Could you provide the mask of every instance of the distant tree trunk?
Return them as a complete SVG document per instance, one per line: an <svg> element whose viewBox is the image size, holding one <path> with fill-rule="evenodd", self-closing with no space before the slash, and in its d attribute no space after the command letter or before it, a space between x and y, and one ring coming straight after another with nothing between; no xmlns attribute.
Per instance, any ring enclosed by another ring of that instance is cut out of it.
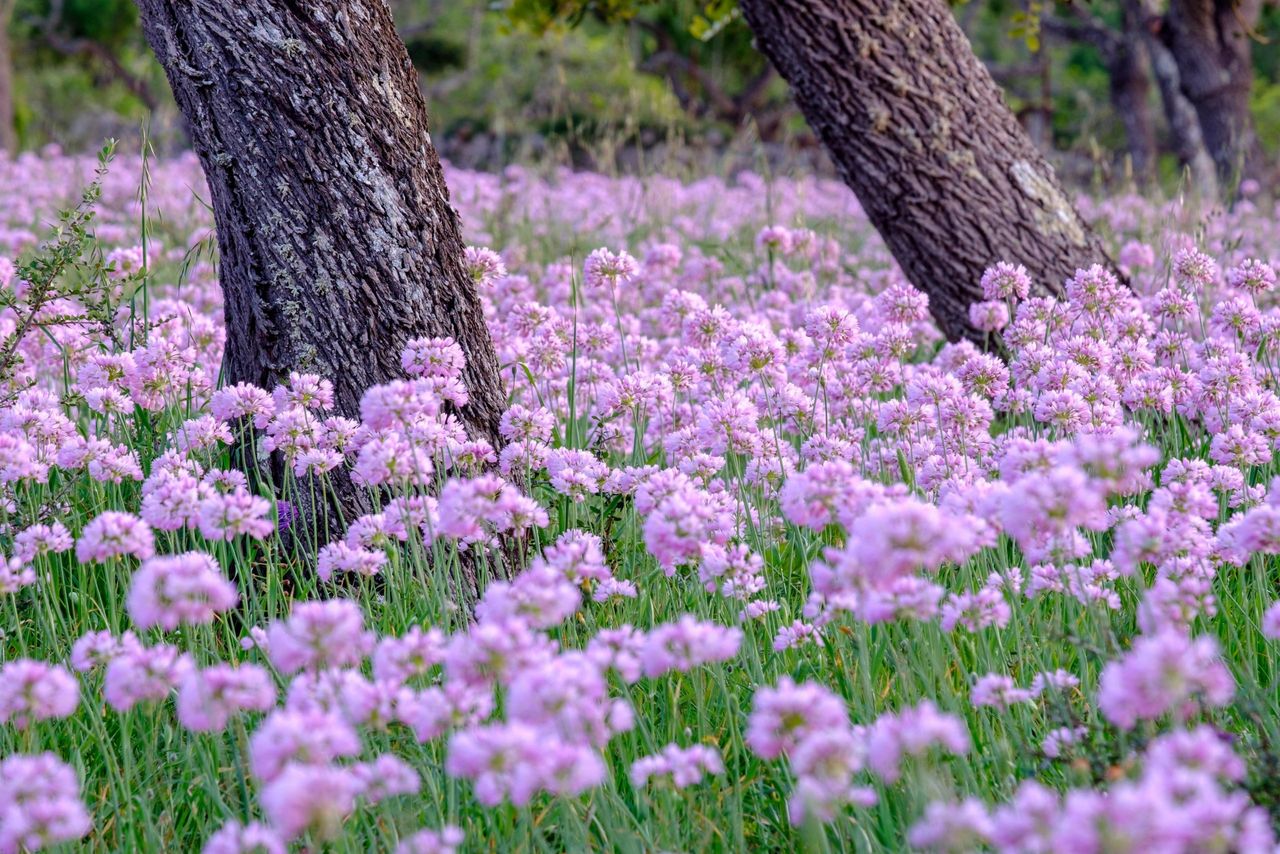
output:
<svg viewBox="0 0 1280 854"><path fill-rule="evenodd" d="M12 156L17 154L18 142L15 121L15 104L13 86L14 72L11 41L9 35L9 26L11 22L15 5L14 0L0 0L0 148L7 152Z"/></svg>
<svg viewBox="0 0 1280 854"><path fill-rule="evenodd" d="M1142 41L1141 24L1137 17L1126 14L1122 32L1118 33L1115 49L1109 58L1108 67L1111 102L1123 125L1134 172L1140 184L1147 184L1154 178L1157 153L1155 127L1150 108L1151 76L1148 70L1148 58Z"/></svg>
<svg viewBox="0 0 1280 854"><path fill-rule="evenodd" d="M1130 0L1126 5L1126 15L1137 15L1143 18L1142 35L1151 62L1152 74L1157 84L1170 136L1171 146L1181 165L1189 173L1190 181L1202 197L1213 200L1218 194L1216 167L1205 146L1197 114L1194 108L1183 93L1177 63L1167 46L1152 29L1151 21L1159 28L1159 18L1152 13L1146 0Z"/></svg>
<svg viewBox="0 0 1280 854"><path fill-rule="evenodd" d="M1258 178L1262 168L1261 155L1249 103L1254 76L1251 53L1250 33L1260 14L1261 0L1171 0L1160 31L1161 37L1177 63L1182 91L1196 110L1205 144L1214 161L1221 186L1226 190L1241 178Z"/></svg>
<svg viewBox="0 0 1280 854"><path fill-rule="evenodd" d="M464 268L460 228L428 130L426 109L414 71L383 0L137 0L146 37L164 68L209 182L216 222L227 331L225 370L227 382L247 381L270 389L294 370L319 373L334 382L338 412L356 417L362 394L369 386L403 376L399 360L405 342L416 336L453 336L466 353L465 381L471 400L459 415L472 434L498 442L498 422L505 403L497 361L474 285Z"/></svg>
<svg viewBox="0 0 1280 854"><path fill-rule="evenodd" d="M983 338L968 322L968 305L982 298L979 282L983 269L1001 259L1024 264L1043 292L1057 292L1077 268L1109 262L1101 242L1074 209L1046 161L1019 126L943 0L740 0L740 7L761 48L791 86L796 101L911 282L929 295L932 314L948 338Z"/></svg>
<svg viewBox="0 0 1280 854"><path fill-rule="evenodd" d="M1157 149L1154 123L1149 102L1151 82L1143 34L1143 17L1139 9L1125 7L1121 30L1116 30L1092 14L1082 4L1070 4L1073 20L1069 21L1055 17L1046 17L1043 22L1046 31L1058 37L1091 45L1099 54L1108 72L1111 105L1123 128L1134 175L1139 184L1146 184L1154 177Z"/></svg>

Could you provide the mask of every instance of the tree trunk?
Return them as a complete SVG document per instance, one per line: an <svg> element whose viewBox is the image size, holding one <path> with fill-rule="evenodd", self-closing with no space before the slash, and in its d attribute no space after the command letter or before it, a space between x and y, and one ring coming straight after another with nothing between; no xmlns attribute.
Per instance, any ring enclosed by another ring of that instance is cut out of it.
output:
<svg viewBox="0 0 1280 854"><path fill-rule="evenodd" d="M1191 183L1204 199L1217 198L1218 189L1215 165L1204 144L1198 117L1194 108L1183 93L1177 63L1167 46L1156 36L1148 22L1142 28L1144 42L1151 62L1152 74L1156 82L1169 131L1172 148L1182 167L1188 172ZM1158 28L1158 18L1151 18L1148 10L1140 0L1130 0L1125 13L1145 13L1148 21L1155 20Z"/></svg>
<svg viewBox="0 0 1280 854"><path fill-rule="evenodd" d="M453 336L466 353L465 381L471 400L459 415L473 434L498 443L498 422L505 403L497 361L474 286L464 268L460 228L427 127L426 109L414 71L383 0L137 0L145 34L166 72L209 183L216 222L227 331L225 380L271 387L295 370L319 373L334 382L338 412L354 417L367 387L403 376L399 359L405 342L416 336Z"/></svg>
<svg viewBox="0 0 1280 854"><path fill-rule="evenodd" d="M1240 179L1258 178L1262 168L1262 158L1250 109L1250 96L1254 77L1251 54L1250 33L1259 16L1262 0L1171 0L1161 28L1161 36L1177 63L1182 91L1195 109L1206 146L1214 161L1220 185L1224 189L1234 186Z"/></svg>
<svg viewBox="0 0 1280 854"><path fill-rule="evenodd" d="M1115 47L1107 62L1109 77L1110 98L1124 128L1134 174L1139 184L1146 185L1154 178L1156 161L1156 140L1150 105L1151 78L1141 33L1141 23L1137 16L1126 13L1122 32L1117 34Z"/></svg>
<svg viewBox="0 0 1280 854"><path fill-rule="evenodd" d="M0 148L14 157L19 149L15 123L15 104L13 88L14 73L11 41L9 34L9 26L13 17L14 0L0 0Z"/></svg>
<svg viewBox="0 0 1280 854"><path fill-rule="evenodd" d="M985 267L1002 260L1024 264L1043 292L1057 292L1077 268L1109 262L1101 242L1073 208L1046 161L1018 125L987 70L979 62L944 0L740 0L740 7L763 52L791 85L796 101L909 279L929 296L932 315L948 338L983 339L968 321L968 305L982 299L979 281Z"/></svg>
<svg viewBox="0 0 1280 854"><path fill-rule="evenodd" d="M1111 105L1125 132L1127 148L1134 175L1140 185L1148 183L1154 176L1157 153L1154 123L1149 105L1150 77L1143 37L1143 16L1140 9L1125 7L1121 30L1117 31L1079 4L1070 4L1073 21L1047 16L1042 23L1045 31L1061 39L1088 44L1097 51L1107 70Z"/></svg>

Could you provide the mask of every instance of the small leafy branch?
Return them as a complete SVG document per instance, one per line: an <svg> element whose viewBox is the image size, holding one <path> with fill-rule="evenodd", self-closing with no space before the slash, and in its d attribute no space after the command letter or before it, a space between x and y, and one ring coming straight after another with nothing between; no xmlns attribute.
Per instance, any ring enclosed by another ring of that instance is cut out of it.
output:
<svg viewBox="0 0 1280 854"><path fill-rule="evenodd" d="M26 386L18 377L23 358L21 345L33 331L46 331L55 326L75 324L93 327L105 341L120 346L119 334L114 323L115 315L108 266L91 229L102 194L103 181L115 156L116 141L110 139L99 152L94 177L75 206L60 213L50 239L41 245L32 256L18 264L12 287L0 289L0 308L12 312L12 329L0 343L0 384L5 390L2 400L8 401ZM76 300L76 309L68 310L59 301L69 299Z"/></svg>

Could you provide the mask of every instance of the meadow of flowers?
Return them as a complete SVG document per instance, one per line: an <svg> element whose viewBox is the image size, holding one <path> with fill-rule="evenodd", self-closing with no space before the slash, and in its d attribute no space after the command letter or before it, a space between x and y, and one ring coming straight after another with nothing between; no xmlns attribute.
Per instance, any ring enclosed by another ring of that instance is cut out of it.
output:
<svg viewBox="0 0 1280 854"><path fill-rule="evenodd" d="M93 160L49 152L0 163L0 547L0 854L56 848L129 851L749 851L1273 852L1280 809L1280 570L1280 468L1280 314L1273 291L1278 212L1243 201L1231 213L1132 197L1082 202L1114 247L1132 290L1100 268L1078 271L1061 301L1034 296L1025 271L994 258L973 314L990 345L945 344L844 187L813 179L671 181L512 169L501 175L448 172L510 396L500 448L467 437L452 412L466 404L461 351L449 340L414 340L403 353L404 378L367 391L357 421L334 414L328 378L298 373L277 389L223 384L218 368L224 332L199 166L191 156L156 163L123 156L96 178ZM300 545L304 500L344 467L380 510L346 521L317 555Z"/></svg>

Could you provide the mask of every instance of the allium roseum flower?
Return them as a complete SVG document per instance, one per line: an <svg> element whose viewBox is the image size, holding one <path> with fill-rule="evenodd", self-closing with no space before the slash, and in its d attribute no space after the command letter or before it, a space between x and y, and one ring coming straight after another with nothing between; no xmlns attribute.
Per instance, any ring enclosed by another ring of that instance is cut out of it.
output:
<svg viewBox="0 0 1280 854"><path fill-rule="evenodd" d="M234 819L228 821L206 841L200 854L286 854L287 846L274 830L258 822L251 822L244 825Z"/></svg>
<svg viewBox="0 0 1280 854"><path fill-rule="evenodd" d="M796 683L789 677L783 676L775 687L760 687L756 692L745 738L748 745L755 753L766 759L774 759L794 749L796 745L814 733L847 727L848 719L844 702L826 687L814 682Z"/></svg>
<svg viewBox="0 0 1280 854"><path fill-rule="evenodd" d="M365 631L363 613L357 603L343 598L323 601L297 602L287 620L274 620L267 629L269 656L273 664L284 673L335 667L358 666L372 648L373 638Z"/></svg>
<svg viewBox="0 0 1280 854"><path fill-rule="evenodd" d="M73 645L70 657L70 664L76 670L83 673L88 673L105 666L125 650L137 648L140 644L132 631L126 631L121 638L117 638L107 631L90 631L80 637Z"/></svg>
<svg viewBox="0 0 1280 854"><path fill-rule="evenodd" d="M206 539L230 541L239 536L246 536L256 539L262 539L270 535L275 528L271 517L271 504L265 499L252 494L246 489L240 488L228 493L209 496L200 502L198 510L198 525L201 533Z"/></svg>
<svg viewBox="0 0 1280 854"><path fill-rule="evenodd" d="M605 248L598 248L589 254L584 263L584 285L589 289L603 288L615 291L618 285L631 283L639 274L640 266L634 257L624 250L615 253Z"/></svg>
<svg viewBox="0 0 1280 854"><path fill-rule="evenodd" d="M264 719L251 737L249 752L250 768L255 776L264 781L274 780L293 763L322 764L339 758L358 754L361 748L360 740L354 728L341 716L330 712L277 710Z"/></svg>
<svg viewBox="0 0 1280 854"><path fill-rule="evenodd" d="M716 748L706 745L694 745L683 749L674 743L666 745L658 754L641 758L632 763L629 773L633 786L644 787L652 778L669 775L676 788L685 788L701 781L706 774L724 774L724 766L720 753Z"/></svg>
<svg viewBox="0 0 1280 854"><path fill-rule="evenodd" d="M35 584L37 580L36 572L29 564L17 557L11 557L0 561L0 596L14 593L21 589Z"/></svg>
<svg viewBox="0 0 1280 854"><path fill-rule="evenodd" d="M456 854L465 839L463 831L458 827L447 825L439 830L423 829L403 839L397 846L394 854Z"/></svg>
<svg viewBox="0 0 1280 854"><path fill-rule="evenodd" d="M348 768L323 764L291 764L264 786L260 795L261 806L272 826L283 838L292 840L307 832L318 840L332 840L340 834L344 820L353 811L361 783Z"/></svg>
<svg viewBox="0 0 1280 854"><path fill-rule="evenodd" d="M150 527L140 519L130 514L113 511L106 511L94 518L83 530L76 544L76 557L81 563L104 562L119 556L130 555L142 560L152 557L155 553L154 538Z"/></svg>
<svg viewBox="0 0 1280 854"><path fill-rule="evenodd" d="M418 774L407 762L392 754L384 754L369 762L361 762L350 766L350 771L357 782L359 794L370 804L375 804L387 798L404 794L416 794L422 785Z"/></svg>
<svg viewBox="0 0 1280 854"><path fill-rule="evenodd" d="M26 729L36 721L67 717L75 711L79 701L79 685L74 676L63 667L29 659L17 659L0 666L0 723L10 723L18 729Z"/></svg>
<svg viewBox="0 0 1280 854"><path fill-rule="evenodd" d="M1032 284L1029 272L1021 265L1015 265L1001 261L985 271L980 282L985 300L994 300L1027 299Z"/></svg>
<svg viewBox="0 0 1280 854"><path fill-rule="evenodd" d="M499 254L493 250L485 247L467 246L464 250L464 265L472 279L479 287L486 288L491 286L498 280L507 275L507 269Z"/></svg>
<svg viewBox="0 0 1280 854"><path fill-rule="evenodd" d="M0 761L0 852L33 852L82 838L92 829L92 821L80 797L80 788L75 771L55 755L48 752L36 755L13 754Z"/></svg>
<svg viewBox="0 0 1280 854"><path fill-rule="evenodd" d="M134 575L128 598L128 612L138 628L158 627L171 631L181 624L199 624L211 622L217 614L234 606L239 599L235 585L225 577L215 559L210 555L199 552L188 552L182 555L154 557L146 560Z"/></svg>
<svg viewBox="0 0 1280 854"><path fill-rule="evenodd" d="M461 347L451 338L414 338L407 343L402 354L401 364L406 373L414 377L444 377L455 378L460 376L465 366L465 357Z"/></svg>
<svg viewBox="0 0 1280 854"><path fill-rule="evenodd" d="M726 661L736 656L743 636L740 629L697 620L687 613L676 622L659 626L649 632L639 654L645 675L653 679L673 670L686 671L703 664Z"/></svg>
<svg viewBox="0 0 1280 854"><path fill-rule="evenodd" d="M1273 640L1280 640L1280 602L1275 602L1267 608L1263 615L1261 625L1261 629L1264 636Z"/></svg>
<svg viewBox="0 0 1280 854"><path fill-rule="evenodd" d="M867 732L867 759L869 767L887 782L895 782L900 775L901 760L906 756L919 756L935 745L952 754L963 754L969 750L970 743L967 729L959 718L940 712L929 700L897 713L887 713L879 717Z"/></svg>
<svg viewBox="0 0 1280 854"><path fill-rule="evenodd" d="M108 663L105 676L103 694L108 704L118 711L124 712L141 702L163 700L181 683L194 667L191 657L176 647L164 644L147 647L136 644L126 644Z"/></svg>
<svg viewBox="0 0 1280 854"><path fill-rule="evenodd" d="M984 301L971 304L968 310L970 323L977 329L986 332L998 332L1009 324L1009 309L1007 303L1000 301Z"/></svg>
<svg viewBox="0 0 1280 854"><path fill-rule="evenodd" d="M275 705L276 689L269 673L262 667L248 663L235 666L228 664L219 664L200 670L193 670L182 680L177 697L176 709L179 722L188 729L200 732L221 731L225 728L231 716L242 711L267 711Z"/></svg>
<svg viewBox="0 0 1280 854"><path fill-rule="evenodd" d="M335 573L353 573L361 576L370 577L378 574L387 562L386 552L354 547L343 541L326 544L320 549L317 560L317 575L324 581L329 581Z"/></svg>
<svg viewBox="0 0 1280 854"><path fill-rule="evenodd" d="M1219 658L1217 644L1211 636L1194 638L1177 630L1167 630L1157 634L1139 637L1129 652L1106 665L1099 680L1098 707L1108 720L1123 729L1131 729L1140 720L1159 718L1170 711L1181 715L1194 709L1197 698L1211 706L1221 706L1230 701L1235 689L1234 681L1229 671Z"/></svg>
<svg viewBox="0 0 1280 854"><path fill-rule="evenodd" d="M410 627L405 634L399 637L390 636L381 638L373 652L373 673L378 680L402 683L412 678L426 675L434 666L442 663L447 638L441 630L436 628L426 629L416 625Z"/></svg>
<svg viewBox="0 0 1280 854"><path fill-rule="evenodd" d="M71 535L62 523L55 521L51 525L41 524L32 525L17 534L14 539L14 556L25 563L29 563L39 556L65 552L73 547L73 541Z"/></svg>

